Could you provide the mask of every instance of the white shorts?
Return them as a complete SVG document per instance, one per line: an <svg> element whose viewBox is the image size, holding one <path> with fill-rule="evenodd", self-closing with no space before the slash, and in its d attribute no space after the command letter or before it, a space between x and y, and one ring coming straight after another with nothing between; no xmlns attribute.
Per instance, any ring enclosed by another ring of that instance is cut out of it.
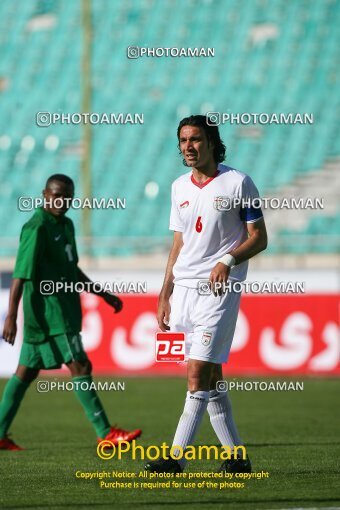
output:
<svg viewBox="0 0 340 510"><path fill-rule="evenodd" d="M185 336L186 358L206 361L218 364L225 363L228 359L230 350L235 330L240 303L241 293L228 292L222 296L214 296L212 293L208 295L200 295L197 288L191 288L175 285L172 297L170 321L170 330L177 332L184 332Z"/></svg>

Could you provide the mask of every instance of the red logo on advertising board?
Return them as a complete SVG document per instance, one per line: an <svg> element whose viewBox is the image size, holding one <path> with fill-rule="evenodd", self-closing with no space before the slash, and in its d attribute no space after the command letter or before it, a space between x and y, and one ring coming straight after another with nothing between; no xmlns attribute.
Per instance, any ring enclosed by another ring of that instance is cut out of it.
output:
<svg viewBox="0 0 340 510"><path fill-rule="evenodd" d="M156 333L156 362L179 362L185 360L185 337L184 333L164 332L166 333Z"/></svg>

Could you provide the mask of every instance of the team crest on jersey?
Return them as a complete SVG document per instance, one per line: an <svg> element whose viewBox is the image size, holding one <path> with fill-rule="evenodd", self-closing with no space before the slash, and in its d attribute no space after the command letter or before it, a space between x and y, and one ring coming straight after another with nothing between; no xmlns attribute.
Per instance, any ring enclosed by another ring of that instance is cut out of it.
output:
<svg viewBox="0 0 340 510"><path fill-rule="evenodd" d="M231 205L232 201L231 201L230 197L226 196L217 196L215 197L214 198L214 208L219 211L228 211L231 209Z"/></svg>
<svg viewBox="0 0 340 510"><path fill-rule="evenodd" d="M204 346L208 346L210 344L212 337L212 333L208 331L204 331L202 335L202 340L201 338L202 343Z"/></svg>
<svg viewBox="0 0 340 510"><path fill-rule="evenodd" d="M181 205L180 203L180 208L185 208L189 206L189 201L187 201L183 202Z"/></svg>

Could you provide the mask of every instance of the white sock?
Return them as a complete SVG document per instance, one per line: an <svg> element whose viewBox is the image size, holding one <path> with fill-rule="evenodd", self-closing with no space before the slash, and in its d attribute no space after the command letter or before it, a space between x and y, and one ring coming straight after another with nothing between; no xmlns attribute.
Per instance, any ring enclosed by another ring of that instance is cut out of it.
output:
<svg viewBox="0 0 340 510"><path fill-rule="evenodd" d="M188 390L186 398L184 409L178 424L173 442L173 446L181 446L184 452L187 446L192 444L195 435L201 422L209 401L209 391L198 391L191 393ZM179 463L183 470L187 460L183 458L178 460ZM173 454L176 455L180 450L173 449Z"/></svg>
<svg viewBox="0 0 340 510"><path fill-rule="evenodd" d="M210 396L207 408L210 418L211 424L222 446L229 446L232 450L234 446L238 446L243 444L239 435L233 418L231 402L227 393L221 393L216 390L211 390L209 393Z"/></svg>

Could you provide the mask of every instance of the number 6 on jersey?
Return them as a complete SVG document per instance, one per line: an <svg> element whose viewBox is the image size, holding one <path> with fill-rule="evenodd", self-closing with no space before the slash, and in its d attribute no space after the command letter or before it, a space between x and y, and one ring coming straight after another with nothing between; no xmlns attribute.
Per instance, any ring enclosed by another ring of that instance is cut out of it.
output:
<svg viewBox="0 0 340 510"><path fill-rule="evenodd" d="M202 230L202 226L201 217L200 215L197 219L195 228L198 233L200 233Z"/></svg>

